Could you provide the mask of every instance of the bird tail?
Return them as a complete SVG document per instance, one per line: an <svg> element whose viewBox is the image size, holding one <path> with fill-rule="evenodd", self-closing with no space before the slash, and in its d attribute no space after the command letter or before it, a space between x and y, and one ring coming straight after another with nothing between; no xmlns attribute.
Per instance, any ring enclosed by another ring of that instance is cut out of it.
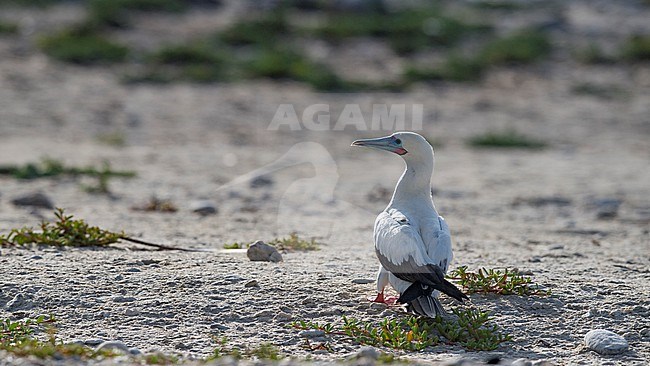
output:
<svg viewBox="0 0 650 366"><path fill-rule="evenodd" d="M442 305L437 298L431 295L420 297L412 301L407 305L407 309L412 312L418 315L426 316L432 318L439 316L444 316L446 313Z"/></svg>
<svg viewBox="0 0 650 366"><path fill-rule="evenodd" d="M439 283L438 283L433 286L423 284L420 282L413 282L399 297L398 302L404 304L409 303L421 297L431 295L434 289L438 290L461 302L469 298L453 284L444 279Z"/></svg>

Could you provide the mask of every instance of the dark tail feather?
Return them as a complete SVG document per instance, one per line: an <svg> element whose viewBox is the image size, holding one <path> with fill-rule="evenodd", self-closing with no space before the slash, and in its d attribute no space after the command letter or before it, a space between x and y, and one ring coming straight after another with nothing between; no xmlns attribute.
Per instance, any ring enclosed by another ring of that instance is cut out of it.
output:
<svg viewBox="0 0 650 366"><path fill-rule="evenodd" d="M444 316L446 313L438 299L432 296L422 296L411 302L407 306L408 310L418 315L426 316L431 318L435 318L437 316Z"/></svg>
<svg viewBox="0 0 650 366"><path fill-rule="evenodd" d="M428 286L418 282L413 283L402 293L397 301L403 304L409 303L421 297L428 296L436 289L461 302L469 298L464 294L454 285L447 280L443 280L442 282L433 286Z"/></svg>
<svg viewBox="0 0 650 366"><path fill-rule="evenodd" d="M443 280L440 284L436 284L434 288L457 300L462 303L464 300L468 300L469 298L453 284L447 280L443 279Z"/></svg>

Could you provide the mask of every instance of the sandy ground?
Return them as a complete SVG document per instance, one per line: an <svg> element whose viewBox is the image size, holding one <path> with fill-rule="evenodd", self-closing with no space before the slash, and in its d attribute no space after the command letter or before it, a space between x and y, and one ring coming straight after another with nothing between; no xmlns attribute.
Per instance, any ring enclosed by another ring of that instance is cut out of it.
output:
<svg viewBox="0 0 650 366"><path fill-rule="evenodd" d="M280 104L291 103L299 113L308 105L320 103L330 104L334 123L344 104L358 104L368 120L372 104L423 104L425 120L422 133L432 139L436 150L435 203L451 225L456 259L452 266L515 268L533 273L533 280L553 290L552 297L531 297L471 295L472 303L493 313L496 322L515 338L493 352L467 352L456 346L438 346L421 353L396 353L408 359L441 360L464 357L482 360L495 355L508 359L549 360L558 364L647 364L650 359L650 71L648 64L631 66L579 66L570 61L550 62L528 69L495 70L479 85L420 85L403 94L320 94L294 83L251 82L235 85L121 86L112 69L68 67L51 61L27 46L28 34L19 39L0 38L0 117L0 164L20 164L50 157L75 165L96 165L108 159L114 169L136 170L138 178L111 180L112 196L85 193L76 179L51 179L24 181L0 177L0 232L52 218L50 211L16 207L9 201L25 193L44 191L56 205L93 224L148 240L214 250L202 253L134 251L121 249L2 249L0 259L0 317L16 318L43 313L54 313L62 340L115 339L145 351L160 350L190 357L206 357L214 348L213 335L228 336L233 344L275 343L287 355L326 360L339 359L361 347L341 340L332 342L333 353L308 352L297 332L286 327L291 320L340 321L341 315L374 320L394 313L364 300L374 292L374 284L353 284L353 279L374 279L377 263L372 245L372 221L390 199L380 188L392 189L404 165L397 156L348 147L354 138L384 135L389 131L271 131L267 128ZM323 242L321 251L285 254L282 264L249 262L244 253L221 251L224 243L272 239L294 231ZM542 151L474 150L463 143L467 137L500 127L513 127L552 144ZM613 17L597 17L604 10L578 1L565 9L568 21L578 35L587 23L618 33L621 18L639 16L623 5ZM598 328L613 330L627 339L631 349L617 356L601 356L583 347L586 331ZM617 86L626 92L622 98L606 99L572 93L570 88L581 81ZM172 200L180 210L174 214L135 212L130 208L155 196ZM224 185L269 163L283 168L267 174L273 184L254 188L245 179ZM597 218L602 198L622 201L616 216L606 220ZM195 200L213 200L219 213L204 217L190 211ZM110 146L97 141L99 135L117 132L126 137L126 146ZM74 10L59 10L59 24L75 18ZM549 197L567 198L563 205L543 200ZM252 279L260 287L244 287Z"/></svg>

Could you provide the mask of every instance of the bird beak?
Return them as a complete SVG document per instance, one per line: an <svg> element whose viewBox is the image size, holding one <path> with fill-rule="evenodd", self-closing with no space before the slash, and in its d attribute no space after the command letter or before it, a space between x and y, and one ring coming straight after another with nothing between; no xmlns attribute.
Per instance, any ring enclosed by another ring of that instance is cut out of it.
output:
<svg viewBox="0 0 650 366"><path fill-rule="evenodd" d="M401 145L397 143L396 138L392 136L385 137L370 139L363 139L354 141L350 146L363 146L382 150L389 151L395 153L399 155L403 155L407 153L407 152Z"/></svg>

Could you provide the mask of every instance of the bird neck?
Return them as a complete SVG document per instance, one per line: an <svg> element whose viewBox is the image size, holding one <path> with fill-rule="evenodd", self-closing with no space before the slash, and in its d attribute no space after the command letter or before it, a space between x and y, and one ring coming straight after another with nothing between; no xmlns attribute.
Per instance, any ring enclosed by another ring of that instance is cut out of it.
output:
<svg viewBox="0 0 650 366"><path fill-rule="evenodd" d="M421 204L434 206L431 199L431 177L433 173L433 156L429 159L420 159L416 160L406 159L406 167L396 186L390 205L402 202L411 202L416 201Z"/></svg>

